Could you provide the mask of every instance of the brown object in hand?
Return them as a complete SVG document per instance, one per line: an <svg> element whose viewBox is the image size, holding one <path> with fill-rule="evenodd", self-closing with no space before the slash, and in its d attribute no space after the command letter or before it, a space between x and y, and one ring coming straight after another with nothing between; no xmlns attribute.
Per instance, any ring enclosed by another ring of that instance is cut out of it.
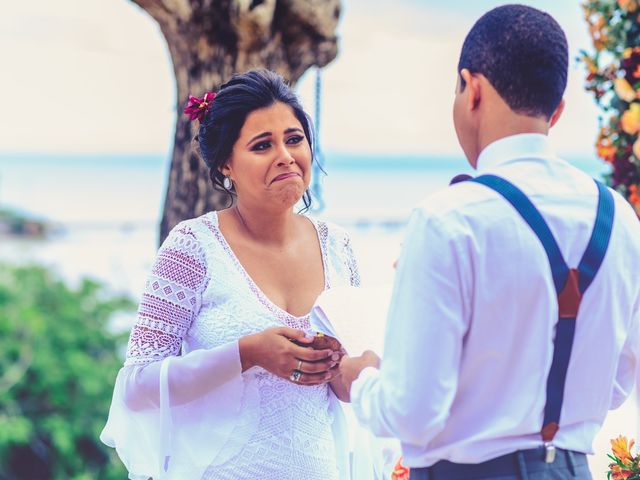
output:
<svg viewBox="0 0 640 480"><path fill-rule="evenodd" d="M318 350L329 349L335 352L339 352L342 350L342 346L340 342L335 338L331 336L326 335L322 333L318 332L314 337L313 342L309 344L300 342L293 340L292 341L298 345L304 347L309 347Z"/></svg>
<svg viewBox="0 0 640 480"><path fill-rule="evenodd" d="M339 352L342 348L341 343L335 338L318 332L315 336L313 341L310 345L313 349L318 350L329 349L335 352Z"/></svg>

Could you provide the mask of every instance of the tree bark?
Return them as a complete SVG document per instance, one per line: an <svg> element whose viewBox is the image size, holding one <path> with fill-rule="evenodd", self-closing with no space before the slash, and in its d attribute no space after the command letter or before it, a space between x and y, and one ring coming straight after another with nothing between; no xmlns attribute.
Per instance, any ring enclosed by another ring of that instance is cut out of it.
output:
<svg viewBox="0 0 640 480"><path fill-rule="evenodd" d="M174 147L160 230L160 242L164 240L171 229L182 220L225 207L229 201L226 195L212 188L204 162L191 149L191 142L197 131L197 122L190 122L182 112L190 94L199 96L210 90L215 90L235 73L257 68L265 68L278 72L293 85L310 66L324 67L337 56L336 28L340 12L340 0L132 0L157 21L167 42L173 64L177 88L177 115Z"/></svg>

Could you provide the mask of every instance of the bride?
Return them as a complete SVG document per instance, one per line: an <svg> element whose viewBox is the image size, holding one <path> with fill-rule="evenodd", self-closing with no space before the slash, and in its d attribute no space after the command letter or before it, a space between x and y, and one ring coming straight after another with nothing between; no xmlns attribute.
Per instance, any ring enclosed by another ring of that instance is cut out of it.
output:
<svg viewBox="0 0 640 480"><path fill-rule="evenodd" d="M235 76L215 94L209 93L201 99L192 98L185 112L200 120L198 144L214 185L237 196L233 207L182 222L174 228L161 246L142 295L136 323L131 332L125 364L117 376L109 418L100 439L117 450L132 479L341 480L349 478L344 426L337 399L348 397L335 380L341 349L309 349L309 312L317 296L329 287L359 284L359 275L348 237L339 227L293 212L294 205L301 199L309 206L308 192L313 156L310 123L294 94L280 76L268 71L254 71Z"/></svg>

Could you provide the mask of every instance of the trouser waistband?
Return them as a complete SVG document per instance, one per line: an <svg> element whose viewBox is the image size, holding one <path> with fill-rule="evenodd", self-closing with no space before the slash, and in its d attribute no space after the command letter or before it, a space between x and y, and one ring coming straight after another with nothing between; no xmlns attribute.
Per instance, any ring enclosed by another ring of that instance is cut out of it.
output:
<svg viewBox="0 0 640 480"><path fill-rule="evenodd" d="M430 467L418 468L411 468L410 476L411 480L459 480L475 478L488 478L506 476L513 476L523 480L527 480L527 473L535 473L549 471L557 469L567 469L574 478L578 478L577 473L578 469L587 465L586 454L557 448L556 460L552 463L545 463L545 447L540 447L533 449L516 451L478 464L464 464L445 461L440 461Z"/></svg>

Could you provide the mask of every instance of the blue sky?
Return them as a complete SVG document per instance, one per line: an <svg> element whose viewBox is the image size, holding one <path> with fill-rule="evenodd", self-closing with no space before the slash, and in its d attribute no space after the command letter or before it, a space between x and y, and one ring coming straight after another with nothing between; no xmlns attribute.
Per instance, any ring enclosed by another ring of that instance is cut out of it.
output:
<svg viewBox="0 0 640 480"><path fill-rule="evenodd" d="M29 0L4 3L0 20L0 52L4 73L0 79L0 103L4 114L0 118L0 151L75 153L167 153L172 146L175 111L173 74L163 37L154 21L128 0ZM450 118L458 53L466 32L483 12L504 2L485 0L464 1L418 0L345 0L340 27L340 52L338 58L323 71L322 140L325 151L371 154L412 154L461 155ZM584 71L574 60L581 48L589 48L587 30L578 1L536 1L522 2L550 12L566 30L572 55L565 116L551 135L561 154L592 157L598 112L591 97L582 90ZM299 84L299 92L309 111L313 112L313 74L307 74Z"/></svg>

